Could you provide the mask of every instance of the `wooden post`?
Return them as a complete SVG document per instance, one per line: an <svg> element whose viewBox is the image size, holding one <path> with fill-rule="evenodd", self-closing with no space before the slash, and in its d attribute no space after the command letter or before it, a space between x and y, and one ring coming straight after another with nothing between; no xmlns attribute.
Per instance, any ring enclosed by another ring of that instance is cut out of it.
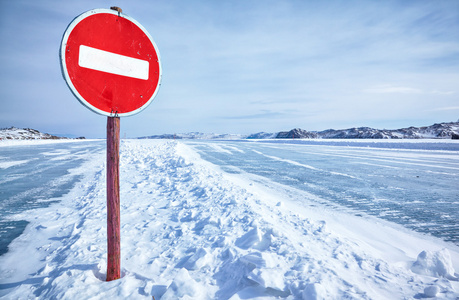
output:
<svg viewBox="0 0 459 300"><path fill-rule="evenodd" d="M108 117L107 120L107 246L108 250L107 267L107 281L119 279L121 274L120 269L120 205L119 182L119 156L120 134L120 117Z"/></svg>

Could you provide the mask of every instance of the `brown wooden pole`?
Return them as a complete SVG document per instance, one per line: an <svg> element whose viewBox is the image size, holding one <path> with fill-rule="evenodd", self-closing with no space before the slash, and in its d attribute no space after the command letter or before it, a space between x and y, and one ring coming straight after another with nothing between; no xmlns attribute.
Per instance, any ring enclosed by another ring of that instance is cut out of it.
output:
<svg viewBox="0 0 459 300"><path fill-rule="evenodd" d="M120 117L108 117L107 120L107 246L108 250L107 267L107 281L119 279L121 274L120 269L120 205L119 182L119 156L120 134Z"/></svg>

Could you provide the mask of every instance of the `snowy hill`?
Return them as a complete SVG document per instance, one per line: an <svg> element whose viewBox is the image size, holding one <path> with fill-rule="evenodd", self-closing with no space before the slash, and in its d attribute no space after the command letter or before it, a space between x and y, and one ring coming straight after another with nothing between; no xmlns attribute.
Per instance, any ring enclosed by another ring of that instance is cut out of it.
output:
<svg viewBox="0 0 459 300"><path fill-rule="evenodd" d="M9 128L0 129L0 140L19 140L42 139L61 139L61 137L59 137L45 133L42 133L34 129L26 128L22 129L13 127Z"/></svg>
<svg viewBox="0 0 459 300"><path fill-rule="evenodd" d="M247 139L270 139L275 138L277 134L275 133L259 132L260 133L249 134L251 135L247 136Z"/></svg>
<svg viewBox="0 0 459 300"><path fill-rule="evenodd" d="M314 132L310 132L299 128L296 128L292 130L287 132L280 132L277 134L275 138L319 138L319 136L318 134Z"/></svg>
<svg viewBox="0 0 459 300"><path fill-rule="evenodd" d="M34 129L26 128L22 129L14 127L9 127L11 128L6 128L0 129L0 140L25 140L48 139L68 139L68 137L57 136L46 133L43 133L39 131ZM84 139L84 137L80 137L77 139Z"/></svg>

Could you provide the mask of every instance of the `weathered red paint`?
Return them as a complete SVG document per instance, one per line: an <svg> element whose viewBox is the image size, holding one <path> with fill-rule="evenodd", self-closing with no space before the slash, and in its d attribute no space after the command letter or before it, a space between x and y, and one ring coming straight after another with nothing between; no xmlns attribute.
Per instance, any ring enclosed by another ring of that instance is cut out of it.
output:
<svg viewBox="0 0 459 300"><path fill-rule="evenodd" d="M107 281L115 280L120 278L120 207L119 180L119 156L120 134L120 117L108 117L107 120L107 245L108 249L107 268Z"/></svg>

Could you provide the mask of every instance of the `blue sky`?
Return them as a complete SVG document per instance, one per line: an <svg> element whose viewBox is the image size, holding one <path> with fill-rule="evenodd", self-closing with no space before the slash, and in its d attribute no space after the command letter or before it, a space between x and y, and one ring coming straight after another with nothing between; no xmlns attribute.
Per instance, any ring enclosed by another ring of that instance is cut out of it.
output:
<svg viewBox="0 0 459 300"><path fill-rule="evenodd" d="M280 1L116 1L2 1L2 17L0 21L0 65L0 127L30 127L44 132L91 137L105 137L106 117L94 113L81 105L73 96L62 78L59 62L59 49L62 36L68 24L78 15L93 8L108 8L114 5L120 6L124 12L138 21L149 31L160 51L163 71L162 85L155 100L142 113L121 119L121 134L132 137L164 133L179 133L197 131L208 133L236 133L275 132L299 127L308 130L336 129L363 126L389 129L459 120L459 1L296 1L292 0Z"/></svg>

